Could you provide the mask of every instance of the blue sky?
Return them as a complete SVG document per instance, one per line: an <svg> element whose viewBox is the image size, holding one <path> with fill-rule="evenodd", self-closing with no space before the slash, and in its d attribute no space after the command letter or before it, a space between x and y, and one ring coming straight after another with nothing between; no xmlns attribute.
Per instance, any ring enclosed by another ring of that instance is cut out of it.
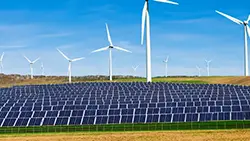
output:
<svg viewBox="0 0 250 141"><path fill-rule="evenodd" d="M105 23L109 24L112 39L114 44L130 50L134 53L131 54L118 51L113 51L113 74L132 75L132 66L140 65L137 71L137 75L145 76L145 46L140 45L141 16L144 0L43 0L1 0L0 5L0 52L5 52L6 55L3 62L4 66L4 72L8 74L14 73L23 74L29 74L29 67L28 62L22 57L22 53L32 60L40 57L44 64L46 74L51 75L67 75L67 68L68 62L55 50L58 48L71 58L80 57L86 57L86 59L78 62L73 63L72 73L77 76L103 74L108 74L108 52L102 52L94 54L90 54L91 51L108 45L105 28ZM203 68L202 75L206 75L205 66L206 68L205 59L212 59L211 68L211 75L243 75L243 26L238 25L215 13L215 9L231 15L245 21L250 13L249 9L250 1L246 0L239 2L224 0L211 0L207 1L193 0L174 0L180 4L180 6L158 3L151 0L150 3L152 55L152 72L153 76L164 75L164 65L163 61L168 54L170 56L169 63L169 75L195 75L198 73L195 67L197 65ZM35 74L41 74L40 61L34 65L35 70Z"/></svg>

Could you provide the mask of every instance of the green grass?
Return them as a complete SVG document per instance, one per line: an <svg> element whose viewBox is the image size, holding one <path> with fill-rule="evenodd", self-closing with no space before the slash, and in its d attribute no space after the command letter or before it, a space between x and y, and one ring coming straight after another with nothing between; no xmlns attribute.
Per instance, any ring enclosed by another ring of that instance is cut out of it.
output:
<svg viewBox="0 0 250 141"><path fill-rule="evenodd" d="M113 124L97 125L65 126L44 126L22 127L1 127L0 130L0 134L14 134L41 133L50 133L71 132L110 132L131 131L149 131L170 130L205 130L232 129L246 129L250 128L250 121L214 121L210 122L194 122L172 123L151 123L143 124L145 123L137 124Z"/></svg>

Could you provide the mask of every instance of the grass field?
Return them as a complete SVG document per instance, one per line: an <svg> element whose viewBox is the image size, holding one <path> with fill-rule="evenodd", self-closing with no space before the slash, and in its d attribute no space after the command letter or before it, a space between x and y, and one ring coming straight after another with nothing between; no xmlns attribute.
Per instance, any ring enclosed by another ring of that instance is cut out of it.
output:
<svg viewBox="0 0 250 141"><path fill-rule="evenodd" d="M109 132L130 131L150 131L171 130L209 130L214 129L212 130L225 129L250 129L250 121L246 120L237 120L235 121L220 121L198 122L184 122L176 123L178 122L172 123L144 123L130 124L132 123L124 124L114 124L92 125L78 125L50 126L37 126L31 127L33 126L23 127L1 127L0 130L0 134L13 134L22 133L20 134L27 133L50 133L55 132L53 133L66 132Z"/></svg>
<svg viewBox="0 0 250 141"><path fill-rule="evenodd" d="M56 141L98 141L102 140L107 141L250 141L250 130L196 130L194 131L154 131L148 132L150 131L138 132L108 132L102 133L104 132L78 133L63 133L29 134L20 134L4 135L0 135L0 141Z"/></svg>
<svg viewBox="0 0 250 141"><path fill-rule="evenodd" d="M246 85L250 86L250 77L232 76L213 76L209 77L159 77L153 78L153 82L165 82L182 83L186 83L205 84L227 84L242 85ZM13 75L6 75L0 74L0 87L9 87L17 85L24 85L45 84L60 84L69 82L67 77L59 76L46 76L48 77L40 76L36 76L35 79L29 79L29 76ZM86 76L84 77L74 77L72 78L72 82L109 82L108 77L102 76L101 77L95 76ZM146 82L145 78L132 77L128 77L114 76L114 78L113 82Z"/></svg>

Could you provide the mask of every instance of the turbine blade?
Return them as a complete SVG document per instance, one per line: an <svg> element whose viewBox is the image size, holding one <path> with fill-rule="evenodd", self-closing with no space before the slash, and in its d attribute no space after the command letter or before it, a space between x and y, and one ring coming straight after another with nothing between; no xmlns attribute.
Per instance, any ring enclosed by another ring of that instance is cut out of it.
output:
<svg viewBox="0 0 250 141"><path fill-rule="evenodd" d="M4 52L3 52L0 59L2 61L5 54Z"/></svg>
<svg viewBox="0 0 250 141"><path fill-rule="evenodd" d="M72 62L78 61L86 58L83 57L81 58L77 58L72 60Z"/></svg>
<svg viewBox="0 0 250 141"><path fill-rule="evenodd" d="M248 25L247 24L247 30L248 36L250 39L250 29Z"/></svg>
<svg viewBox="0 0 250 141"><path fill-rule="evenodd" d="M167 0L155 0L153 1L159 2L172 4L176 5L180 5L176 2L175 2Z"/></svg>
<svg viewBox="0 0 250 141"><path fill-rule="evenodd" d="M226 14L216 10L217 13L225 17L238 24L243 24L243 22L238 19L235 18Z"/></svg>
<svg viewBox="0 0 250 141"><path fill-rule="evenodd" d="M114 46L112 47L118 50L125 51L123 52L133 53L130 51L117 46Z"/></svg>
<svg viewBox="0 0 250 141"><path fill-rule="evenodd" d="M169 59L169 56L167 56L166 61L167 63Z"/></svg>
<svg viewBox="0 0 250 141"><path fill-rule="evenodd" d="M38 58L32 62L33 64L39 60L41 58Z"/></svg>
<svg viewBox="0 0 250 141"><path fill-rule="evenodd" d="M135 69L136 69L140 66L138 64L138 67L137 65Z"/></svg>
<svg viewBox="0 0 250 141"><path fill-rule="evenodd" d="M247 22L249 22L250 20L250 16L249 14Z"/></svg>
<svg viewBox="0 0 250 141"><path fill-rule="evenodd" d="M113 45L110 34L107 22L106 24L106 28L108 39L109 42L111 46Z"/></svg>
<svg viewBox="0 0 250 141"><path fill-rule="evenodd" d="M30 63L33 63L24 55L23 55L26 60Z"/></svg>
<svg viewBox="0 0 250 141"><path fill-rule="evenodd" d="M143 45L144 38L145 26L146 17L147 9L147 2L145 2L142 14L142 18L141 31L141 45Z"/></svg>
<svg viewBox="0 0 250 141"><path fill-rule="evenodd" d="M109 50L109 46L107 47L101 48L93 51L90 53L94 53L107 50L108 48Z"/></svg>
<svg viewBox="0 0 250 141"><path fill-rule="evenodd" d="M62 56L68 60L70 60L65 54L58 49L57 48L58 51Z"/></svg>

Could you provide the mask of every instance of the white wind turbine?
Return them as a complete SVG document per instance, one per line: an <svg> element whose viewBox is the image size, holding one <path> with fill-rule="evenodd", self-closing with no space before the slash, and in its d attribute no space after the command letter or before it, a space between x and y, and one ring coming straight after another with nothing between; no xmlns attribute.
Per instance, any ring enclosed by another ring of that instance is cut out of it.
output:
<svg viewBox="0 0 250 141"><path fill-rule="evenodd" d="M205 60L205 61L207 65L207 76L210 76L210 64L212 60Z"/></svg>
<svg viewBox="0 0 250 141"><path fill-rule="evenodd" d="M45 76L44 67L43 62L41 62L41 66L42 76Z"/></svg>
<svg viewBox="0 0 250 141"><path fill-rule="evenodd" d="M148 0L145 0L145 2L142 14L142 22L141 29L142 27L141 36L141 43L143 46L144 37L145 23L146 21L146 47L147 45L146 50L146 72L147 82L152 82L151 65L151 47L150 30L150 23L149 8L149 4ZM167 3L171 4L178 5L178 3L167 0L153 0L157 2Z"/></svg>
<svg viewBox="0 0 250 141"><path fill-rule="evenodd" d="M130 51L117 46L113 45L110 34L109 29L107 23L106 26L108 40L110 44L109 46L95 50L90 53L92 53L108 50L109 48L109 73L110 81L112 81L112 49L115 49L131 53L133 52Z"/></svg>
<svg viewBox="0 0 250 141"><path fill-rule="evenodd" d="M134 72L134 76L136 76L136 72L139 66L138 64L136 67L132 66L132 68Z"/></svg>
<svg viewBox="0 0 250 141"><path fill-rule="evenodd" d="M1 73L3 73L3 58L5 53L3 52L1 56L0 61Z"/></svg>
<svg viewBox="0 0 250 141"><path fill-rule="evenodd" d="M71 70L72 66L71 68L72 64L70 63L77 61L84 59L86 59L84 57L73 59L68 58L65 54L58 49L57 49L60 54L67 60L68 60L69 64L68 69L69 83L71 83L71 78L72 72Z"/></svg>
<svg viewBox="0 0 250 141"><path fill-rule="evenodd" d="M168 64L169 56L167 56L167 58L163 61L165 64L165 75L167 78L168 74Z"/></svg>
<svg viewBox="0 0 250 141"><path fill-rule="evenodd" d="M25 59L29 62L30 66L31 75L31 79L33 79L33 64L37 62L40 58L35 59L37 60L31 61L24 55L23 55Z"/></svg>
<svg viewBox="0 0 250 141"><path fill-rule="evenodd" d="M200 78L201 74L201 68L198 66L196 66L196 67L198 71L198 75Z"/></svg>
<svg viewBox="0 0 250 141"><path fill-rule="evenodd" d="M216 10L217 13L227 18L236 23L240 25L243 25L244 27L244 38L245 42L244 53L244 74L245 76L249 76L248 65L248 52L247 33L250 38L250 29L248 25L250 20L250 15L249 15L247 20L245 21L240 21L240 20L230 16L221 12Z"/></svg>

